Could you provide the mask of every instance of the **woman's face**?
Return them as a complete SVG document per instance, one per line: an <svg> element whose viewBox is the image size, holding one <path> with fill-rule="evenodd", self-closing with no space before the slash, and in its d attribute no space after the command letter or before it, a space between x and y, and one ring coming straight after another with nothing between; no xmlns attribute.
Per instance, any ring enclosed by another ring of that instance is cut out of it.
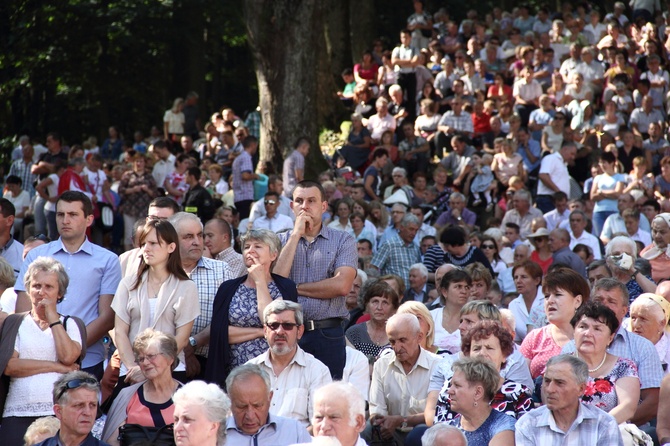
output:
<svg viewBox="0 0 670 446"><path fill-rule="evenodd" d="M582 303L582 295L574 296L569 292L559 288L551 292L545 291L545 311L548 321L555 324L567 322L573 317L577 309Z"/></svg>
<svg viewBox="0 0 670 446"><path fill-rule="evenodd" d="M472 408L475 398L476 386L467 381L462 371L457 370L452 377L450 385L448 389L448 394L451 405L451 409L456 412L459 412L460 410Z"/></svg>
<svg viewBox="0 0 670 446"><path fill-rule="evenodd" d="M51 301L56 302L61 297L59 292L58 277L57 273L40 271L32 276L29 292L33 309L40 311L43 311L46 302L42 303L42 301Z"/></svg>
<svg viewBox="0 0 670 446"><path fill-rule="evenodd" d="M382 136L382 144L387 145L391 145L392 143L393 135L390 133L384 133Z"/></svg>
<svg viewBox="0 0 670 446"><path fill-rule="evenodd" d="M656 344L663 334L665 322L662 316L662 311L658 305L654 304L660 311L659 313L655 313L651 308L641 305L633 305L630 310L631 328L633 332L647 339L653 343Z"/></svg>
<svg viewBox="0 0 670 446"><path fill-rule="evenodd" d="M158 238L156 230L152 229L147 235L142 246L141 245L143 258L146 264L150 266L154 266L166 264L169 258L171 253L175 251L176 247L175 243L168 244Z"/></svg>
<svg viewBox="0 0 670 446"><path fill-rule="evenodd" d="M243 249L243 254L245 265L248 268L255 264L266 265L270 265L277 257L277 253L272 253L269 245L259 240L250 240L245 241Z"/></svg>
<svg viewBox="0 0 670 446"><path fill-rule="evenodd" d="M665 249L670 242L670 228L664 220L658 219L653 220L651 225L652 233L652 238L654 242L659 249Z"/></svg>
<svg viewBox="0 0 670 446"><path fill-rule="evenodd" d="M217 444L217 435L219 423L210 421L207 417L206 412L202 405L188 402L182 405L175 405L174 414L174 435L176 446L213 446Z"/></svg>
<svg viewBox="0 0 670 446"><path fill-rule="evenodd" d="M337 211L338 217L343 218L348 218L350 214L350 207L345 203L340 203L337 208Z"/></svg>
<svg viewBox="0 0 670 446"><path fill-rule="evenodd" d="M217 170L213 169L208 170L209 176L212 182L216 184L217 183L220 181L221 177L220 173Z"/></svg>
<svg viewBox="0 0 670 446"><path fill-rule="evenodd" d="M575 344L579 353L602 355L606 351L607 347L613 338L613 334L608 326L604 322L587 317L582 317L575 326L574 333Z"/></svg>
<svg viewBox="0 0 670 446"><path fill-rule="evenodd" d="M517 268L514 272L513 278L518 293L527 296L535 296L541 279L532 277L524 268Z"/></svg>
<svg viewBox="0 0 670 446"><path fill-rule="evenodd" d="M489 261L491 261L494 259L494 255L496 252L496 248L495 243L491 240L486 240L482 242L481 243L480 248L486 256Z"/></svg>
<svg viewBox="0 0 670 446"><path fill-rule="evenodd" d="M434 180L435 183L441 185L445 185L447 180L447 176L445 172L441 171L436 171L433 176Z"/></svg>
<svg viewBox="0 0 670 446"><path fill-rule="evenodd" d="M346 297L346 305L348 309L352 309L358 307L358 296L362 285L362 281L361 277L357 275L352 284L351 290L349 292Z"/></svg>
<svg viewBox="0 0 670 446"><path fill-rule="evenodd" d="M133 167L135 172L143 172L145 168L146 162L144 158L142 157L137 157L133 162Z"/></svg>
<svg viewBox="0 0 670 446"><path fill-rule="evenodd" d="M356 231L362 230L364 226L364 223L362 219L358 217L357 217L350 220L351 222L352 228Z"/></svg>
<svg viewBox="0 0 670 446"><path fill-rule="evenodd" d="M489 289L485 281L483 280L473 280L472 285L470 289L470 296L471 300L485 300Z"/></svg>
<svg viewBox="0 0 670 446"><path fill-rule="evenodd" d="M373 208L371 211L371 215L377 220L380 220L382 216L382 212L381 209L377 208Z"/></svg>
<svg viewBox="0 0 670 446"><path fill-rule="evenodd" d="M395 311L391 303L391 301L388 297L380 296L373 296L369 301L366 307L366 309L371 319L376 322L385 322Z"/></svg>
<svg viewBox="0 0 670 446"><path fill-rule="evenodd" d="M506 358L503 354L500 343L500 341L495 335L490 335L489 337L477 340L472 339L469 355L471 357L478 357L487 359L492 362L495 367L499 372Z"/></svg>
<svg viewBox="0 0 670 446"><path fill-rule="evenodd" d="M118 133L114 127L110 127L108 130L108 135L109 133L110 138L114 139L118 137Z"/></svg>
<svg viewBox="0 0 670 446"><path fill-rule="evenodd" d="M363 215L365 215L365 211L363 207L358 203L354 203L353 208L353 212L355 213L359 213Z"/></svg>
<svg viewBox="0 0 670 446"><path fill-rule="evenodd" d="M165 355L161 354L159 346L157 342L153 342L143 351L136 355L136 362L147 379L150 380L160 377L167 373L167 374L171 374L171 365L172 361Z"/></svg>
<svg viewBox="0 0 670 446"><path fill-rule="evenodd" d="M466 284L468 283L464 281L462 282L458 282L450 283L446 289L446 294L445 296L446 302L461 307L467 302L470 295L470 285Z"/></svg>

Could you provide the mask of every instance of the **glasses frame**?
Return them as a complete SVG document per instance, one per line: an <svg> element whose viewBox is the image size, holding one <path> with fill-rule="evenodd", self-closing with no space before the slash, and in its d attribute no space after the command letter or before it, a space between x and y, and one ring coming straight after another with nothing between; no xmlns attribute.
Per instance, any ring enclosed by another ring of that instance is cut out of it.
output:
<svg viewBox="0 0 670 446"><path fill-rule="evenodd" d="M277 331L280 327L284 329L284 331L288 332L299 326L300 326L300 324L287 322L273 322L271 323L266 323L265 326L272 331Z"/></svg>
<svg viewBox="0 0 670 446"><path fill-rule="evenodd" d="M65 387L59 392L56 398L56 401L59 401L66 391L76 389L80 387L84 384L99 385L98 381L92 378L78 378L69 381L65 383Z"/></svg>

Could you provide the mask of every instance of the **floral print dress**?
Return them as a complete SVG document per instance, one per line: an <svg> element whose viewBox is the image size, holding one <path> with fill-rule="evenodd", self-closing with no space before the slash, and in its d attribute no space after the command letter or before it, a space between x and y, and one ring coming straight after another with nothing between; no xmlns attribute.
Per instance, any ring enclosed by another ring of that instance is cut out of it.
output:
<svg viewBox="0 0 670 446"><path fill-rule="evenodd" d="M619 357L611 371L605 376L601 378L589 378L585 392L581 399L584 403L593 405L607 412L618 406L618 399L615 386L617 380L626 377L634 377L639 379L638 370L634 362L626 358Z"/></svg>

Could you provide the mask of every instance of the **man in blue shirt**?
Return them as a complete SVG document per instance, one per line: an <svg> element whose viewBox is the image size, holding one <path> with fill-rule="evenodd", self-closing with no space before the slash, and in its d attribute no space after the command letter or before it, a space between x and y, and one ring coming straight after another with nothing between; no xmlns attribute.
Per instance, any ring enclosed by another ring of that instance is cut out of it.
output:
<svg viewBox="0 0 670 446"><path fill-rule="evenodd" d="M43 256L52 257L62 263L69 277L69 286L62 302L57 307L59 314L76 316L82 319L87 326L87 352L81 368L101 379L103 372L103 362L105 358L105 351L102 339L114 325L114 313L110 306L121 278L121 270L118 258L114 253L90 242L86 235L87 228L93 223L93 207L88 197L80 191L67 191L60 196L56 205L56 220L60 238L55 241L35 248L29 252L25 259L15 286L17 294L16 312L22 312L31 310L31 303L24 284L24 277L29 265L38 257Z"/></svg>

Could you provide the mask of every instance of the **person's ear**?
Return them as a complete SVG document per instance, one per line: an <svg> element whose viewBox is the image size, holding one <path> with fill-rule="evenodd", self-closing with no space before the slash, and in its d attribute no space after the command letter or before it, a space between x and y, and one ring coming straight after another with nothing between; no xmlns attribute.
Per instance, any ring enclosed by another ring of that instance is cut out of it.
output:
<svg viewBox="0 0 670 446"><path fill-rule="evenodd" d="M54 404L53 409L55 415L57 419L62 420L62 413L63 409L61 405L59 404Z"/></svg>
<svg viewBox="0 0 670 446"><path fill-rule="evenodd" d="M167 247L168 251L170 254L174 252L176 248L176 244L173 242L174 243L170 243Z"/></svg>
<svg viewBox="0 0 670 446"><path fill-rule="evenodd" d="M86 216L86 226L89 227L91 226L94 220L94 216L93 214Z"/></svg>
<svg viewBox="0 0 670 446"><path fill-rule="evenodd" d="M576 302L575 310L576 310L582 305L583 299L583 298L581 294L575 296L575 304Z"/></svg>
<svg viewBox="0 0 670 446"><path fill-rule="evenodd" d="M366 421L364 415L358 414L356 417L355 427L356 431L360 433L364 430L366 423Z"/></svg>
<svg viewBox="0 0 670 446"><path fill-rule="evenodd" d="M297 340L299 340L301 339L303 334L304 334L304 328L305 330L304 324L302 325L297 326Z"/></svg>

